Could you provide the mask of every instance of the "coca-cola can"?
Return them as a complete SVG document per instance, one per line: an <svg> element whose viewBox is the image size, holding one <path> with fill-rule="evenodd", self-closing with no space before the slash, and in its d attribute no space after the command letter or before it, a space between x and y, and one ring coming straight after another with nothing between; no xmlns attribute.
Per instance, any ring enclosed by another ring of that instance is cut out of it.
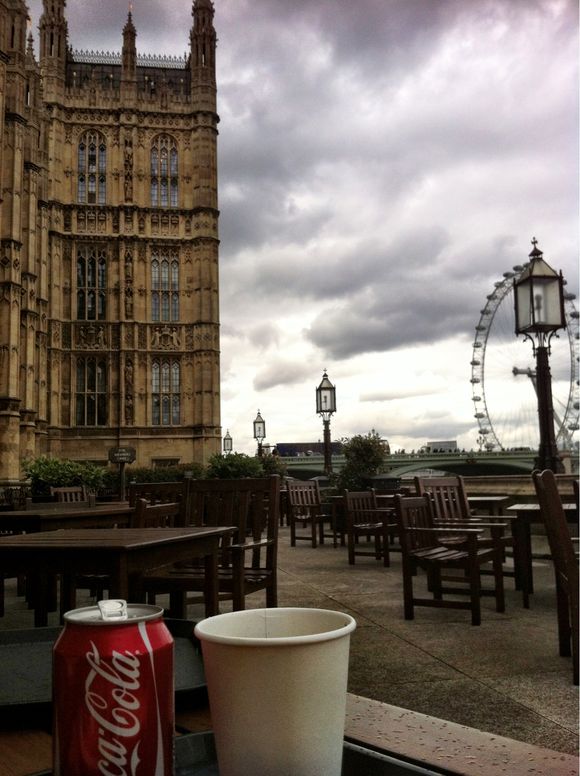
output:
<svg viewBox="0 0 580 776"><path fill-rule="evenodd" d="M174 696L173 639L162 618L163 611L160 607L109 600L94 606L69 611L64 615L65 625L53 649L53 773L58 776L169 776L173 773L174 743Z"/></svg>

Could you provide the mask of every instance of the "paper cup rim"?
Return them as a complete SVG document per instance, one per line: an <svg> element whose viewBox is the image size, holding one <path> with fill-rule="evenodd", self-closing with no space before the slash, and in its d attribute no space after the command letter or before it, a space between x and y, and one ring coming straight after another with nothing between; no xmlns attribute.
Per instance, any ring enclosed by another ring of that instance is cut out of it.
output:
<svg viewBox="0 0 580 776"><path fill-rule="evenodd" d="M340 611L334 610L303 607L274 607L261 609L251 609L225 613L204 619L197 623L194 629L195 636L200 640L228 645L267 646L275 647L280 646L297 645L334 640L350 634L356 627L356 621L352 616ZM308 612L314 614L331 614L343 618L343 625L331 630L302 635L273 637L251 637L219 634L213 633L209 629L213 623L221 619L242 618L259 613L272 614L278 612Z"/></svg>

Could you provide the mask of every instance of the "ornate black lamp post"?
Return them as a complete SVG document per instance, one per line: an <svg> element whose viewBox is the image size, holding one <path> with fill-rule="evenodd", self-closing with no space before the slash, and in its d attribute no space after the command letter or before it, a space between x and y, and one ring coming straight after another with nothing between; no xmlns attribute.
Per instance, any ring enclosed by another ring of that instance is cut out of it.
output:
<svg viewBox="0 0 580 776"><path fill-rule="evenodd" d="M554 427L554 417L549 360L551 338L557 330L566 327L564 308L563 277L550 267L543 259L543 252L537 248L537 240L532 238L533 250L529 255L530 263L514 284L516 335L522 334L531 340L536 360L536 383L540 437L539 452L535 467L542 469L550 469L555 472L563 472L564 468L557 449Z"/></svg>
<svg viewBox="0 0 580 776"><path fill-rule="evenodd" d="M223 439L223 448L224 454L228 455L228 454L232 452L233 448L233 440L230 434L229 430L227 430L225 435Z"/></svg>
<svg viewBox="0 0 580 776"><path fill-rule="evenodd" d="M324 468L327 475L332 474L331 438L330 433L330 419L333 413L336 412L336 391L335 387L330 381L325 370L320 384L316 389L316 412L323 417L324 437Z"/></svg>
<svg viewBox="0 0 580 776"><path fill-rule="evenodd" d="M265 422L261 415L258 409L258 414L253 422L254 436L257 442L258 448L258 457L262 457L262 442L266 435Z"/></svg>

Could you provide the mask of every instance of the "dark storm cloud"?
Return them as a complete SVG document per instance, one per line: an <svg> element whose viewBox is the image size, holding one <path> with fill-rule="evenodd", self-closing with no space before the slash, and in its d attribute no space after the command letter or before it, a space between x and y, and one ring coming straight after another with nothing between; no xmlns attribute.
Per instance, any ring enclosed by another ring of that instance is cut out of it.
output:
<svg viewBox="0 0 580 776"><path fill-rule="evenodd" d="M577 95L577 5L571 0L274 0L215 0L215 20L218 37L219 180L222 302L226 319L234 309L238 317L255 315L256 296L293 313L305 309L304 339L335 358L441 340L460 333L468 337L495 279L527 256L531 235L549 221L552 253L546 257L571 274L571 285L577 286L576 235L569 232L577 211ZM183 0L135 0L133 10L138 50L180 54L187 50L192 4ZM127 9L125 2L70 0L66 5L72 46L120 50Z"/></svg>

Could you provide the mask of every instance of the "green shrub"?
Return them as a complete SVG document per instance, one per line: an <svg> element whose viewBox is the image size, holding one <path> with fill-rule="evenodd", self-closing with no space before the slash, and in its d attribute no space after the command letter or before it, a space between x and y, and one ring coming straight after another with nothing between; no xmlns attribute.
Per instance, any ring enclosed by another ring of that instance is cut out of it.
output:
<svg viewBox="0 0 580 776"><path fill-rule="evenodd" d="M261 459L263 472L267 475L276 474L280 475L280 477L284 477L287 473L287 466L278 455L268 454L270 455L263 455Z"/></svg>
<svg viewBox="0 0 580 776"><path fill-rule="evenodd" d="M248 477L260 477L264 475L264 470L260 459L241 453L232 453L225 455L219 453L212 456L209 460L207 471L207 478L230 479Z"/></svg>
<svg viewBox="0 0 580 776"><path fill-rule="evenodd" d="M26 475L31 481L31 492L33 496L50 496L50 487L66 487L84 485L90 490L95 492L103 486L105 471L102 467L92 464L45 456L41 457L23 462L23 469Z"/></svg>
<svg viewBox="0 0 580 776"><path fill-rule="evenodd" d="M193 478L197 479L205 477L205 470L203 465L198 463L190 463L164 467L127 467L125 470L125 478L127 483L134 482L177 482L182 481L185 477L186 473L192 473Z"/></svg>

